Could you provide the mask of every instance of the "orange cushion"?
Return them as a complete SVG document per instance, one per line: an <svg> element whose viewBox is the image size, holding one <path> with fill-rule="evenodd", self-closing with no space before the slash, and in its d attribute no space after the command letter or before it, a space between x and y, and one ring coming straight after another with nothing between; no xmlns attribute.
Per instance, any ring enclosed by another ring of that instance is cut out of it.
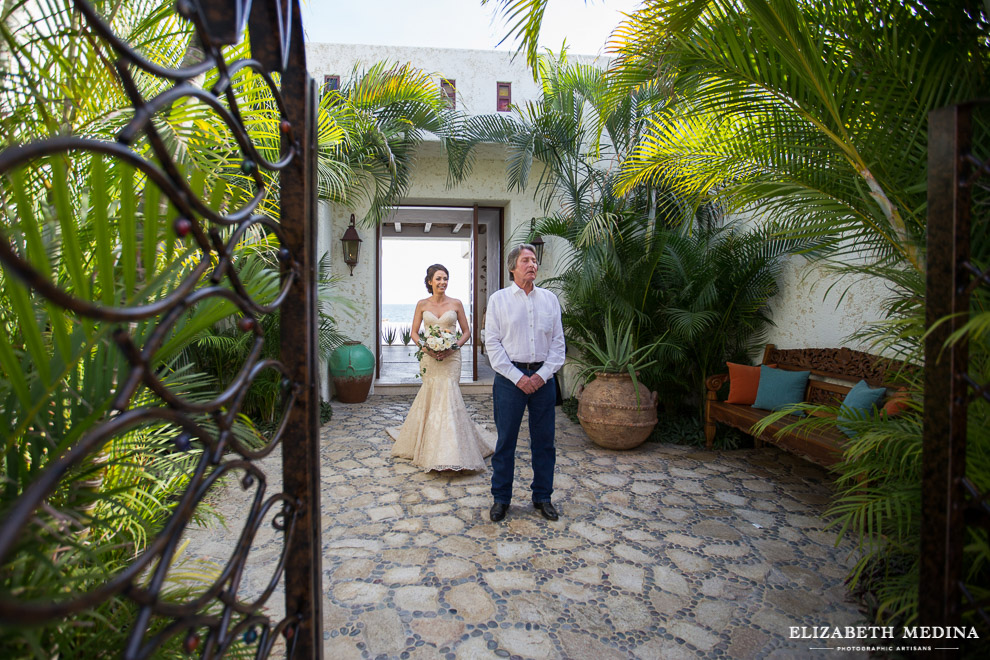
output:
<svg viewBox="0 0 990 660"><path fill-rule="evenodd" d="M725 403L751 405L755 402L760 378L760 367L744 365L727 362L730 390Z"/></svg>
<svg viewBox="0 0 990 660"><path fill-rule="evenodd" d="M884 405L884 409L888 417L900 415L909 409L910 396L906 388L902 388L897 389L888 399Z"/></svg>

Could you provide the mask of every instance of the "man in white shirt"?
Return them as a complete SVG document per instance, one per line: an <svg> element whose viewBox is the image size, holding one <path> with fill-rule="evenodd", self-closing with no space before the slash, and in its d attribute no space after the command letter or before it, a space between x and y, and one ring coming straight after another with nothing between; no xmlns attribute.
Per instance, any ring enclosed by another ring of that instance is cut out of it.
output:
<svg viewBox="0 0 990 660"><path fill-rule="evenodd" d="M485 344L487 355L496 374L493 389L493 406L498 438L492 461L492 491L494 503L490 511L491 521L498 522L505 518L511 501L516 445L523 413L528 407L530 438L534 477L531 487L534 506L547 520L557 520L559 515L551 501L556 454L554 446L556 389L553 380L554 374L564 365L565 347L559 300L551 291L534 286L539 266L534 246L524 243L509 251L507 261L512 283L490 296L485 323Z"/></svg>

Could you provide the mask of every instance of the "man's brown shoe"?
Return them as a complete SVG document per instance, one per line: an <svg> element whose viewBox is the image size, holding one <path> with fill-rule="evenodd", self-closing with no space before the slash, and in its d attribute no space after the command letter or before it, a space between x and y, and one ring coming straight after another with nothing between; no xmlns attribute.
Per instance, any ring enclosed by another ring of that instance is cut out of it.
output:
<svg viewBox="0 0 990 660"><path fill-rule="evenodd" d="M559 515L553 504L548 501L546 502L534 502L534 508L540 511L541 515L548 520L553 521L558 521Z"/></svg>

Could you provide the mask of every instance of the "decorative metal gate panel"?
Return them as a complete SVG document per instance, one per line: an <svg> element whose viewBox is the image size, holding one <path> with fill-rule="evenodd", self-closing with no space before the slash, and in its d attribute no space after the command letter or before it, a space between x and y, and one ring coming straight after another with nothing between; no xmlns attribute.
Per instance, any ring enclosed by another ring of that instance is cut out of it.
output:
<svg viewBox="0 0 990 660"><path fill-rule="evenodd" d="M966 467L967 417L973 406L990 406L990 385L978 382L970 373L970 354L966 340L947 344L947 340L970 319L972 299L980 287L990 287L990 271L985 270L987 255L971 255L971 235L977 230L987 237L986 212L976 218L982 226L972 226L974 189L990 180L990 164L973 153L973 113L981 107L971 103L940 109L929 114L928 224L926 326L932 329L926 341L925 404L923 459L923 496L919 612L923 625L959 625L964 612L974 609L985 625L980 637L990 633L990 602L977 598L966 586L963 559L966 526L979 526L990 532L990 493L983 492L967 477Z"/></svg>
<svg viewBox="0 0 990 660"><path fill-rule="evenodd" d="M77 0L39 27L41 37L5 54L4 100L33 104L38 131L24 123L5 132L28 137L0 154L0 423L5 441L0 489L0 643L5 656L82 657L268 656L321 657L322 640L319 489L315 221L315 88L307 73L297 0L180 0L172 7ZM189 565L183 538L190 525L204 516L222 486L250 493L242 519L226 522L244 526L226 562L207 575ZM241 359L216 365L222 375L210 380L198 375L195 347L210 331L238 348ZM277 566L259 580L244 573L262 533L277 547ZM275 412L271 429L260 431L241 414L246 401L262 392ZM46 56L52 65L34 82L25 75ZM90 91L77 98L61 92L69 85ZM0 105L2 120L14 108Z"/></svg>

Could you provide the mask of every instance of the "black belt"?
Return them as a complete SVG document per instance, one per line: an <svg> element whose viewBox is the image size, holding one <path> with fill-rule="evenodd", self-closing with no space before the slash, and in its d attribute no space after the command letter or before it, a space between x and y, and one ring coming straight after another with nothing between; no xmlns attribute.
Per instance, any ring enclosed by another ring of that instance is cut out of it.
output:
<svg viewBox="0 0 990 660"><path fill-rule="evenodd" d="M512 361L512 364L520 369L526 369L535 371L539 369L543 366L544 362L533 362L529 363Z"/></svg>

